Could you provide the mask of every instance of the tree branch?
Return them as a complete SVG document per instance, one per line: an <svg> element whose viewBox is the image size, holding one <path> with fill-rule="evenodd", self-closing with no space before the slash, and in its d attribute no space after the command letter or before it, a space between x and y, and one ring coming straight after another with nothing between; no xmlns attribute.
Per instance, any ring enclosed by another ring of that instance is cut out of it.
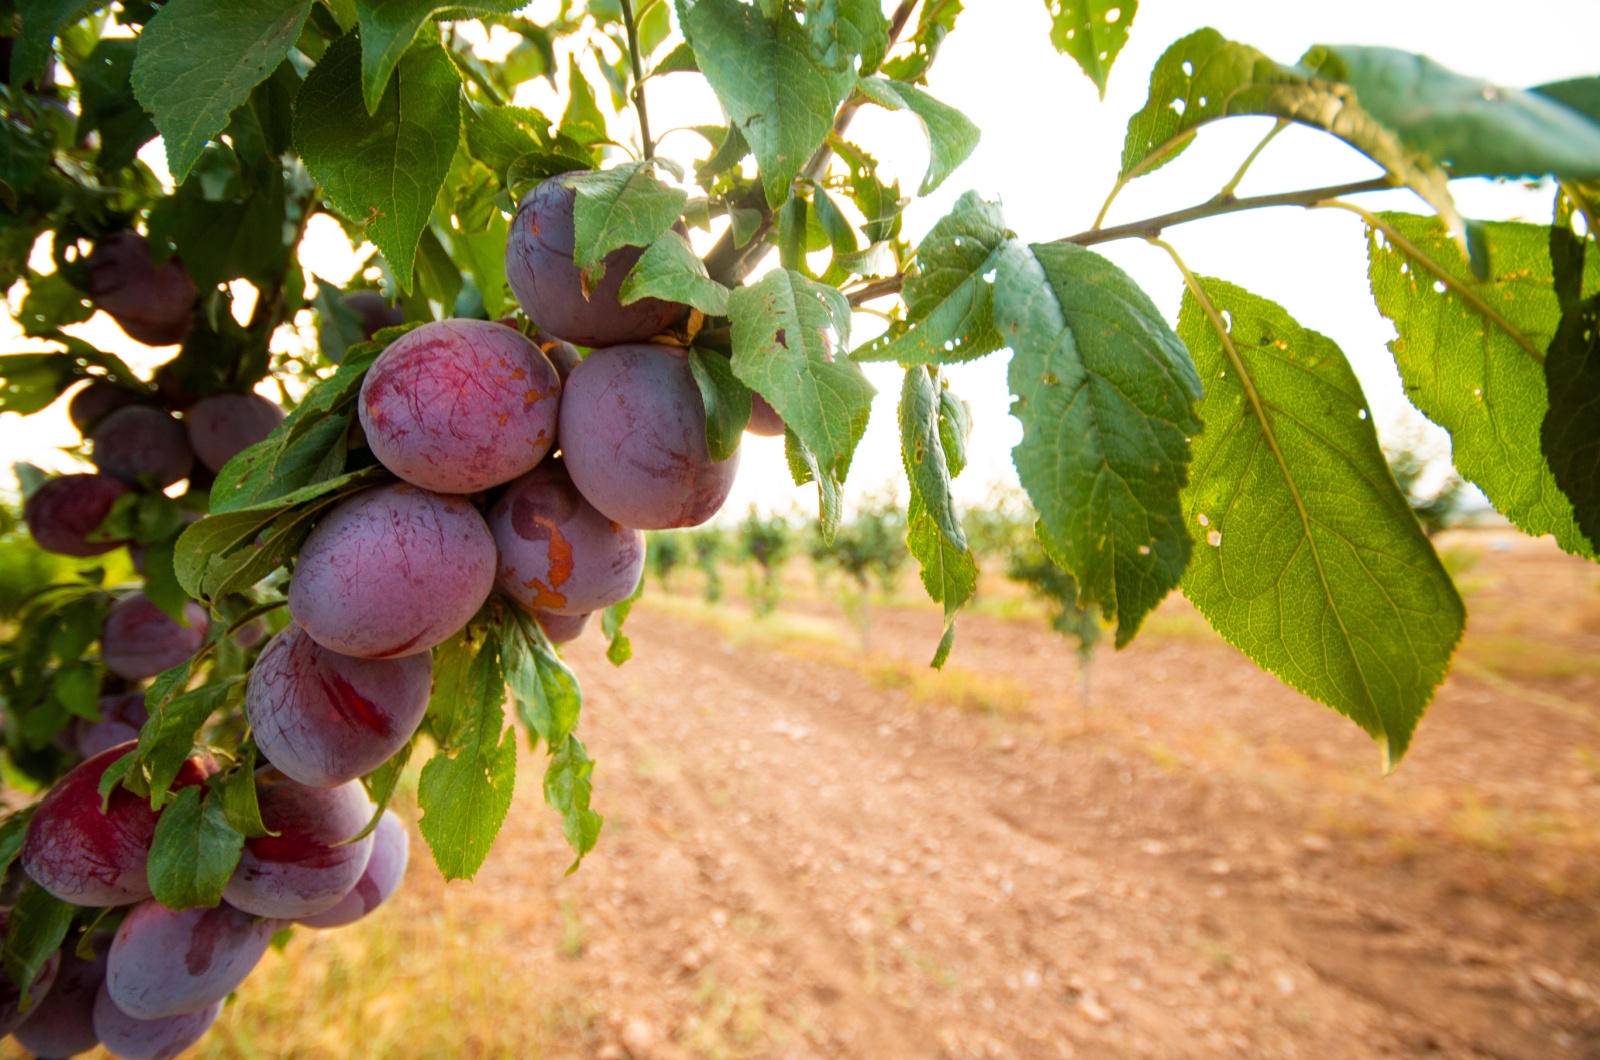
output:
<svg viewBox="0 0 1600 1060"><path fill-rule="evenodd" d="M654 145L651 137L647 109L644 96L644 75L637 31L631 0L619 0L625 25L634 80L631 95L639 120L644 159L651 159L654 155Z"/></svg>

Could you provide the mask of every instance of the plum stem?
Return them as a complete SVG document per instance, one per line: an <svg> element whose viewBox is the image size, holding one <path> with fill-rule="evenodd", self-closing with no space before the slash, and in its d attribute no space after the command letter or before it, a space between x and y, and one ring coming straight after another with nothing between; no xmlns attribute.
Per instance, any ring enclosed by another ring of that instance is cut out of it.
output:
<svg viewBox="0 0 1600 1060"><path fill-rule="evenodd" d="M619 0L627 35L634 82L631 95L639 119L643 158L648 160L654 157L654 146L650 132L648 114L644 93L645 76L643 71L638 34L631 0Z"/></svg>

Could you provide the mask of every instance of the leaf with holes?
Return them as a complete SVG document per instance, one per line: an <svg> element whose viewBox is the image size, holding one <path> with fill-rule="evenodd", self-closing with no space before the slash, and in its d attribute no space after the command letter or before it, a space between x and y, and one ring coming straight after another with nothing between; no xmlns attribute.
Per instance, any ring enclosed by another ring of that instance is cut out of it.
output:
<svg viewBox="0 0 1600 1060"><path fill-rule="evenodd" d="M1117 647L1129 643L1146 615L1177 585L1192 550L1177 501L1190 461L1188 440L1200 427L1191 407L1203 390L1187 351L1142 290L1115 265L1089 250L1070 244L1009 244L1001 250L994 294L996 323L1014 352L1008 375L1024 437L1012 452L1019 477L1054 545L1051 557L1079 580L1081 604L1098 603L1107 620L1117 620Z"/></svg>
<svg viewBox="0 0 1600 1060"><path fill-rule="evenodd" d="M1095 84L1103 101L1110 70L1125 43L1137 10L1137 0L1044 0L1052 18L1050 38L1057 51L1071 56Z"/></svg>
<svg viewBox="0 0 1600 1060"><path fill-rule="evenodd" d="M1437 219L1401 213L1382 213L1373 217L1380 227L1369 230L1369 278L1379 309L1394 325L1399 336L1390 345L1409 397L1419 410L1452 435L1454 463L1464 477L1478 486L1501 513L1530 535L1553 534L1563 549L1587 557L1595 553L1575 523L1572 505L1555 480L1540 448L1540 432L1549 404L1545 378L1545 353L1560 325L1561 309L1554 289L1546 226L1512 223L1484 224L1493 275L1485 282L1475 281L1463 256ZM1600 279L1600 261L1589 262L1591 291Z"/></svg>
<svg viewBox="0 0 1600 1060"><path fill-rule="evenodd" d="M1208 391L1198 410L1206 427L1195 440L1191 482L1182 494L1185 520L1202 539L1183 579L1183 591L1224 638L1293 687L1349 717L1380 742L1387 769L1399 763L1463 633L1466 612L1453 584L1390 472L1359 383L1341 351L1329 338L1299 326L1281 307L1220 279L1199 282L1214 311L1209 313L1194 291L1185 293L1178 331L1192 352Z"/></svg>

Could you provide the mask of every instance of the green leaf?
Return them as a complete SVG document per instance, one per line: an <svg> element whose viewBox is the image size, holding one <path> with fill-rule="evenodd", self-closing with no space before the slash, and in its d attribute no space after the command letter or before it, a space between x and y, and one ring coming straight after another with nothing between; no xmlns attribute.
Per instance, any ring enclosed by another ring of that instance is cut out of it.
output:
<svg viewBox="0 0 1600 1060"><path fill-rule="evenodd" d="M1125 43L1137 10L1137 0L1044 0L1053 20L1049 39L1058 52L1070 55L1095 84L1103 101L1111 67Z"/></svg>
<svg viewBox="0 0 1600 1060"><path fill-rule="evenodd" d="M71 66L73 77L78 83L80 111L76 136L81 143L91 131L100 133L100 149L95 162L102 172L130 165L140 148L157 135L157 128L134 95L131 85L131 73L141 38L129 39L101 39L82 62Z"/></svg>
<svg viewBox="0 0 1600 1060"><path fill-rule="evenodd" d="M1006 342L995 327L993 315L993 283L998 253L1009 237L999 204L985 201L975 192L967 192L958 199L950 214L940 220L919 245L916 260L907 272L902 293L907 307L907 327L896 329L850 354L854 360L866 362L890 361L908 365L957 363L973 360L1001 348Z"/></svg>
<svg viewBox="0 0 1600 1060"><path fill-rule="evenodd" d="M473 746L450 756L440 751L422 769L417 797L424 814L417 824L445 879L471 879L481 867L505 819L513 797L517 755L514 731L507 729L497 745L491 742L483 749Z"/></svg>
<svg viewBox="0 0 1600 1060"><path fill-rule="evenodd" d="M622 629L633 606L644 593L644 577L642 573L640 579L629 598L605 608L601 616L602 633L608 638L607 659L615 666L621 667L632 658L631 641Z"/></svg>
<svg viewBox="0 0 1600 1060"><path fill-rule="evenodd" d="M563 831L577 858L567 870L569 874L577 869L585 855L594 848L605 819L590 808L593 791L592 778L594 764L576 736L568 734L549 761L543 784L546 802L563 815Z"/></svg>
<svg viewBox="0 0 1600 1060"><path fill-rule="evenodd" d="M355 7L360 27L362 97L367 114L376 114L393 71L408 53L424 24L437 16L468 17L474 14L509 14L524 4L525 0L468 0L464 2L438 3L433 0L356 0Z"/></svg>
<svg viewBox="0 0 1600 1060"><path fill-rule="evenodd" d="M946 453L945 436L952 431L944 422L945 394L935 370L916 365L906 371L899 409L902 459L911 490L907 513L907 546L920 565L922 581L931 599L944 605L944 633L932 664L941 668L951 648L956 614L976 589L977 565L956 512L950 489L953 472ZM965 434L958 426L954 433Z"/></svg>
<svg viewBox="0 0 1600 1060"><path fill-rule="evenodd" d="M70 283L64 273L60 271L43 276L30 271L27 275L27 293L23 300L18 320L23 328L23 333L31 337L45 336L61 326L85 322L94 314L95 308L84 292Z"/></svg>
<svg viewBox="0 0 1600 1060"><path fill-rule="evenodd" d="M95 669L86 665L76 664L62 667L55 672L51 680L52 695L56 701L72 715L91 721L101 721L98 708L100 678Z"/></svg>
<svg viewBox="0 0 1600 1060"><path fill-rule="evenodd" d="M11 61L10 84L18 87L42 78L52 57L54 39L68 27L105 5L105 0L15 0L14 9L20 20L20 33L16 36Z"/></svg>
<svg viewBox="0 0 1600 1060"><path fill-rule="evenodd" d="M822 471L817 458L793 430L785 428L785 456L794 482L798 486L816 481L819 497L819 529L824 544L832 547L842 516L842 482L833 475Z"/></svg>
<svg viewBox="0 0 1600 1060"><path fill-rule="evenodd" d="M705 406L707 446L712 459L718 461L729 459L738 449L744 429L749 420L751 409L751 392L736 376L730 360L717 353L694 347L689 350L689 364Z"/></svg>
<svg viewBox="0 0 1600 1060"><path fill-rule="evenodd" d="M232 826L223 807L223 799L209 794L203 799L200 785L184 787L158 817L148 861L148 878L155 898L168 908L215 907L221 902L223 890L237 865L245 837Z"/></svg>
<svg viewBox="0 0 1600 1060"><path fill-rule="evenodd" d="M476 101L469 101L469 110L463 115L468 150L472 156L503 176L508 168L520 158L532 152L549 150L549 119L537 110L511 106L492 106Z"/></svg>
<svg viewBox="0 0 1600 1060"><path fill-rule="evenodd" d="M1394 325L1399 337L1390 344L1409 398L1428 418L1451 433L1455 466L1485 493L1493 506L1529 535L1553 534L1563 549L1587 557L1595 554L1575 522L1571 501L1563 494L1540 449L1540 430L1549 405L1545 379L1545 352L1559 329L1561 310L1553 285L1546 226L1511 223L1483 224L1493 275L1485 282L1474 281L1466 259L1437 219L1396 212L1373 216L1380 228L1369 229L1369 278L1379 309Z"/></svg>
<svg viewBox="0 0 1600 1060"><path fill-rule="evenodd" d="M926 73L945 37L953 30L956 20L963 10L962 0L926 0L920 7L918 23L910 41L912 52L883 63L884 74L897 80L925 84Z"/></svg>
<svg viewBox="0 0 1600 1060"><path fill-rule="evenodd" d="M1195 440L1191 482L1183 494L1184 519L1203 539L1183 579L1183 590L1223 637L1291 686L1348 716L1381 743L1387 770L1400 761L1463 632L1466 608L1387 467L1361 387L1343 354L1329 338L1300 327L1281 307L1221 280L1199 282L1215 308L1209 315L1193 290L1185 294L1178 326L1209 388L1199 410L1206 429Z"/></svg>
<svg viewBox="0 0 1600 1060"><path fill-rule="evenodd" d="M219 800L228 825L245 838L258 838L276 834L266 827L261 817L255 780L257 754L253 745L247 745L246 752L237 767L221 778L209 781L209 786Z"/></svg>
<svg viewBox="0 0 1600 1060"><path fill-rule="evenodd" d="M1548 347L1545 369L1549 406L1541 426L1541 446L1556 482L1573 505L1574 519L1594 550L1600 553L1600 293L1584 299L1582 282L1588 241L1576 235L1563 223L1551 229L1551 255L1556 277L1556 290L1563 306L1560 324Z"/></svg>
<svg viewBox="0 0 1600 1060"><path fill-rule="evenodd" d="M807 29L786 6L770 20L754 7L734 0L678 0L679 22L694 49L698 64L727 113L739 126L756 157L767 202L775 209L789 197L790 183L831 131L836 109L853 87L856 73L847 66L832 66L828 57L816 51Z"/></svg>
<svg viewBox="0 0 1600 1060"><path fill-rule="evenodd" d="M174 563L177 534L169 536L145 546L142 562L144 581L143 591L146 597L164 612L175 619L181 619L186 603L191 599L177 580Z"/></svg>
<svg viewBox="0 0 1600 1060"><path fill-rule="evenodd" d="M150 717L141 730L137 748L127 756L129 788L149 796L152 808L159 809L171 799L170 788L183 763L192 753L201 729L209 717L231 699L237 699L243 692L243 676L228 677L186 692L180 691L187 682L190 670L200 660L194 659L163 673L146 691L146 706Z"/></svg>
<svg viewBox="0 0 1600 1060"><path fill-rule="evenodd" d="M416 746L417 740L415 735L387 761L361 779L374 805L374 812L366 827L351 840L356 841L371 833L377 826L389 804Z"/></svg>
<svg viewBox="0 0 1600 1060"><path fill-rule="evenodd" d="M678 72L700 72L693 48L688 42L684 41L675 46L646 76L651 77Z"/></svg>
<svg viewBox="0 0 1600 1060"><path fill-rule="evenodd" d="M609 170L572 174L562 179L562 184L576 193L574 208L574 261L595 286L603 279L605 255L624 246L646 247L658 241L681 215L688 193L667 185L654 176L654 161L626 163Z"/></svg>
<svg viewBox="0 0 1600 1060"><path fill-rule="evenodd" d="M311 5L310 0L232 0L224 5L211 0L169 0L143 28L131 77L137 99L152 115L166 145L168 167L175 181L182 184L207 144L227 126L231 113L248 99L251 90L273 73L301 32Z"/></svg>
<svg viewBox="0 0 1600 1060"><path fill-rule="evenodd" d="M498 319L508 311L507 284L505 272L505 249L509 236L509 221L497 211L490 216L486 229L476 233L452 232L452 241L461 264L471 273L489 318Z"/></svg>
<svg viewBox="0 0 1600 1060"><path fill-rule="evenodd" d="M881 0L807 0L806 24L826 63L832 67L859 71L864 75L872 73L882 62L889 45L888 34L890 24L883 12ZM859 68L855 60L859 56Z"/></svg>
<svg viewBox="0 0 1600 1060"><path fill-rule="evenodd" d="M939 101L921 89L908 84L875 77L861 79L858 86L873 103L890 110L909 109L919 119L929 143L930 161L918 193L924 197L934 190L973 153L981 137L981 131L961 112Z"/></svg>
<svg viewBox="0 0 1600 1060"><path fill-rule="evenodd" d="M624 279L619 292L619 301L625 305L646 297L689 304L709 316L726 316L728 311L729 289L710 278L703 263L694 253L688 242L679 232L669 229L649 246Z"/></svg>
<svg viewBox="0 0 1600 1060"><path fill-rule="evenodd" d="M569 99L558 130L558 134L586 147L608 142L609 135L604 114L599 108L595 95L579 65L574 62L569 71Z"/></svg>
<svg viewBox="0 0 1600 1060"><path fill-rule="evenodd" d="M1008 375L1024 437L1013 451L1013 462L1054 547L1050 557L1078 579L1081 604L1098 603L1108 621L1117 620L1117 647L1130 642L1144 618L1179 581L1192 546L1183 524L1177 496L1187 477L1190 438L1200 427L1191 406L1203 392L1189 355L1150 300L1123 271L1093 252L1071 244L1012 244L1001 250L995 287L995 320L1014 351Z"/></svg>
<svg viewBox="0 0 1600 1060"><path fill-rule="evenodd" d="M1504 87L1453 72L1426 57L1389 48L1319 45L1302 57L1301 65L1324 77L1350 85L1361 109L1397 135L1409 150L1443 165L1453 177L1483 176L1534 177L1553 175L1563 179L1588 180L1600 178L1600 124L1536 92Z"/></svg>
<svg viewBox="0 0 1600 1060"><path fill-rule="evenodd" d="M763 395L814 457L822 478L836 486L845 480L856 447L866 427L875 390L858 365L846 358L835 358L824 334L832 326L846 341L849 311L838 292L791 270L774 269L753 285L737 288L730 297L729 314L731 320L734 374L749 388Z"/></svg>
<svg viewBox="0 0 1600 1060"><path fill-rule="evenodd" d="M415 262L414 290L422 297L441 306L445 315L450 315L463 285L461 273L433 229L429 227L424 229L418 244Z"/></svg>
<svg viewBox="0 0 1600 1060"><path fill-rule="evenodd" d="M553 648L543 630L531 616L517 608L507 608L501 625L508 685L519 717L532 735L544 740L551 749L558 746L577 725L582 707L582 693L576 678Z"/></svg>
<svg viewBox="0 0 1600 1060"><path fill-rule="evenodd" d="M8 915L3 955L3 970L21 994L22 1009L30 1008L34 1001L29 991L36 976L50 956L61 947L72 921L73 907L51 895L30 880L22 889Z"/></svg>
<svg viewBox="0 0 1600 1060"><path fill-rule="evenodd" d="M35 803L8 815L0 826L0 877L8 873L11 865L19 855L26 836L26 832L36 807Z"/></svg>
<svg viewBox="0 0 1600 1060"><path fill-rule="evenodd" d="M459 74L441 46L420 42L401 58L376 109L370 115L362 102L360 43L349 34L334 42L303 83L295 102L294 146L334 208L351 221L365 224L367 235L382 251L399 283L408 291L416 248L459 141Z"/></svg>

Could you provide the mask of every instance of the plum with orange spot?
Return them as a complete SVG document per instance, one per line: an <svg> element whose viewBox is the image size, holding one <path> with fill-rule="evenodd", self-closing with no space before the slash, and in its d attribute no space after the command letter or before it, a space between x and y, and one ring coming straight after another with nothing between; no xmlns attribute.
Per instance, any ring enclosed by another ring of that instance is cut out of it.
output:
<svg viewBox="0 0 1600 1060"><path fill-rule="evenodd" d="M489 512L489 526L499 550L498 588L525 609L557 615L583 615L629 598L637 585L643 568L645 549L643 534L605 517L574 486L562 461L552 459L511 484Z"/></svg>

